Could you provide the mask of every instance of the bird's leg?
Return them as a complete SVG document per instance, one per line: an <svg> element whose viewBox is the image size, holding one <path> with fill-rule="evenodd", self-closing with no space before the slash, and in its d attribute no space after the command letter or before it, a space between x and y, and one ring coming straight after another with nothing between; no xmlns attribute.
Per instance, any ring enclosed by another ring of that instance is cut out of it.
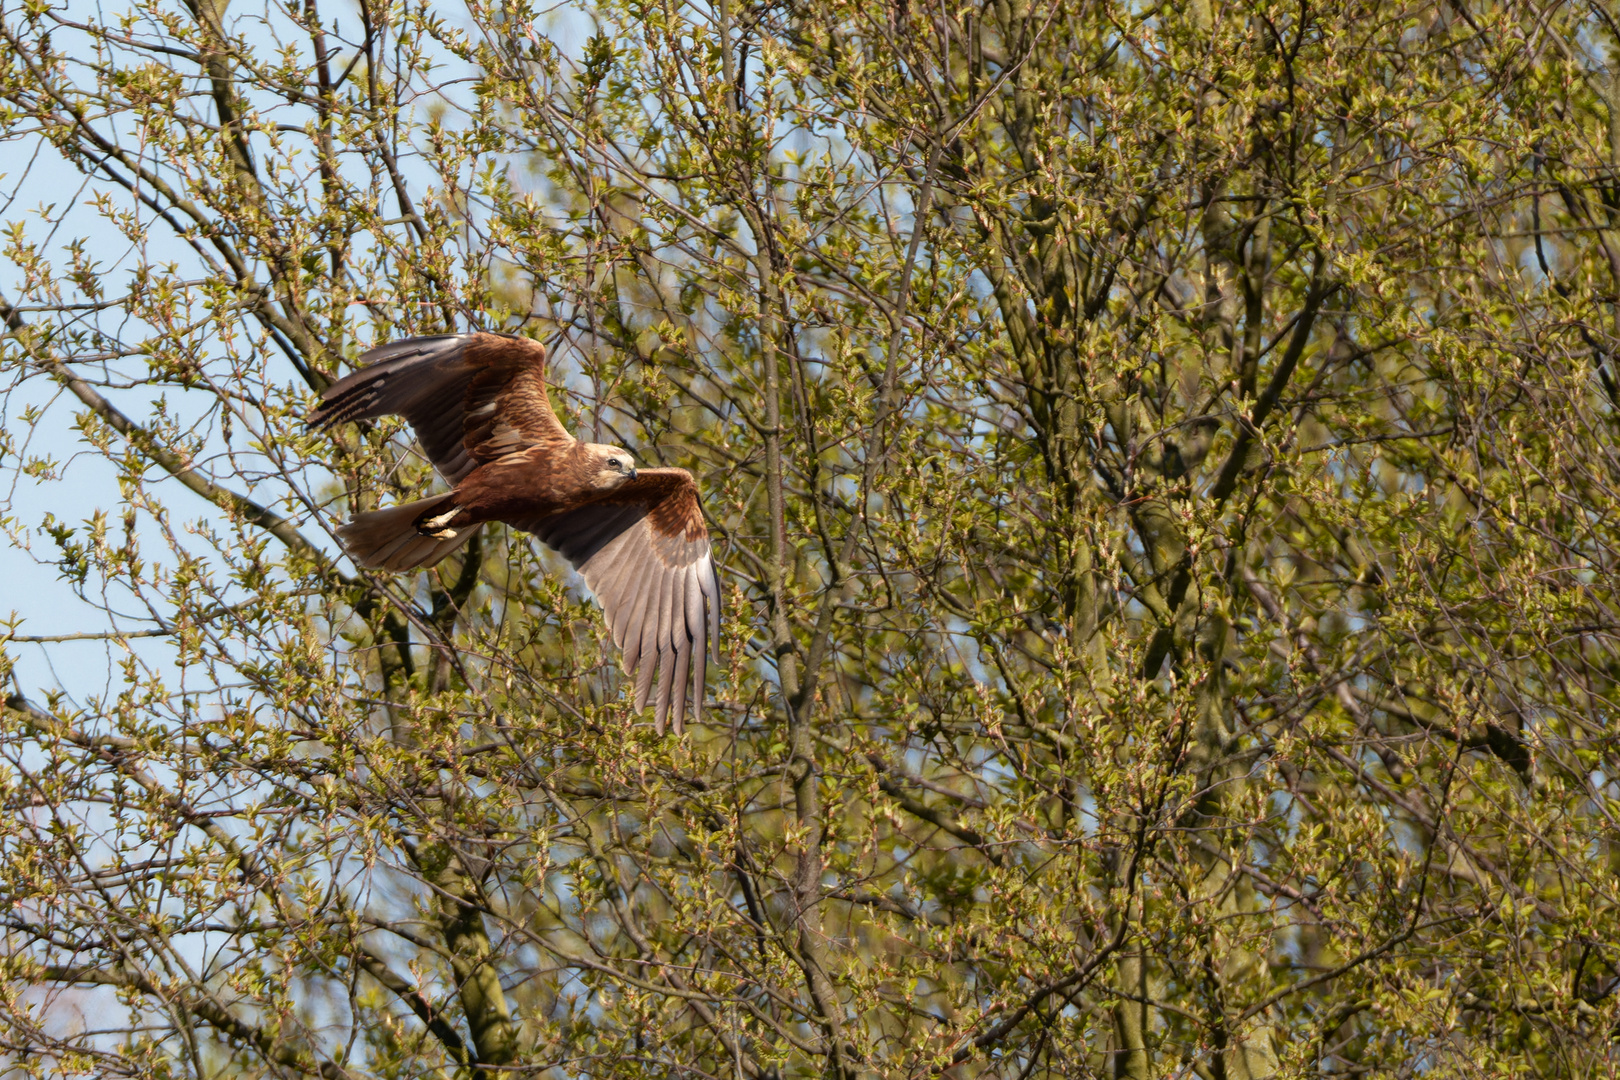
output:
<svg viewBox="0 0 1620 1080"><path fill-rule="evenodd" d="M451 502L446 510L433 515L418 518L414 524L419 533L434 539L445 540L453 538L458 531L449 524L463 509Z"/></svg>

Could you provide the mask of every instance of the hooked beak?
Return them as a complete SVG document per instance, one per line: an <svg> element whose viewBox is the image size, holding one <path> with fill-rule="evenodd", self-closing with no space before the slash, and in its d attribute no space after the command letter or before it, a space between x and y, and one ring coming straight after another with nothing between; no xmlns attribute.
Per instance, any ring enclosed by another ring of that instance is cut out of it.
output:
<svg viewBox="0 0 1620 1080"><path fill-rule="evenodd" d="M632 465L627 476L627 480L634 481L637 475L637 469Z"/></svg>

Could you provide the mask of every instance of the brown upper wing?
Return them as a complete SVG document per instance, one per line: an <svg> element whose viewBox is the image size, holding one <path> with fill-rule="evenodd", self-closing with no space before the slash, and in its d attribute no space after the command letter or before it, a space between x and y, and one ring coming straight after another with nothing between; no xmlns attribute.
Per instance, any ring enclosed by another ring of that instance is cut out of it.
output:
<svg viewBox="0 0 1620 1080"><path fill-rule="evenodd" d="M534 534L576 566L602 607L612 639L621 650L624 671L636 681L636 709L645 708L656 673L655 724L661 734L672 711L676 731L680 733L687 705L688 674L692 691L691 710L695 719L704 697L707 658L718 660L720 625L720 591L695 480L685 469L644 469L604 499L572 510L541 518L508 522Z"/></svg>
<svg viewBox="0 0 1620 1080"><path fill-rule="evenodd" d="M360 358L364 366L327 389L308 422L317 426L399 413L410 422L428 458L450 484L456 484L481 463L535 446L566 447L574 441L553 414L545 389L545 347L527 338L479 332L408 339L372 349Z"/></svg>

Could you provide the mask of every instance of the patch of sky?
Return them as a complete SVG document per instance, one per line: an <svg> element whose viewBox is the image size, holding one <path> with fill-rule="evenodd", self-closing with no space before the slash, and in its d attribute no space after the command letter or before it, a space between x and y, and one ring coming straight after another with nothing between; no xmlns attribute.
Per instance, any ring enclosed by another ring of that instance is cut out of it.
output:
<svg viewBox="0 0 1620 1080"><path fill-rule="evenodd" d="M1280 821L1280 831L1284 842L1292 840L1297 836L1299 827L1304 818L1305 812L1303 804L1291 793L1285 790L1279 790L1271 792L1270 801L1275 815Z"/></svg>

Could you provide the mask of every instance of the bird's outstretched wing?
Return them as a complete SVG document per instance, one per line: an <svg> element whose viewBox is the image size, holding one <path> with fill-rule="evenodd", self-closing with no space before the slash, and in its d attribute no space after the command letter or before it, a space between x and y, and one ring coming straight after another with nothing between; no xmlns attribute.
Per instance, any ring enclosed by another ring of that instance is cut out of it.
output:
<svg viewBox="0 0 1620 1080"><path fill-rule="evenodd" d="M694 479L685 469L645 469L601 500L547 517L509 521L514 527L533 533L578 568L602 608L614 643L621 649L624 672L636 681L635 708L645 708L656 676L655 723L660 734L672 714L677 734L682 730L690 674L692 715L696 718L704 697L707 658L718 660L720 629L720 590Z"/></svg>
<svg viewBox="0 0 1620 1080"><path fill-rule="evenodd" d="M404 416L414 429L425 453L448 483L457 484L479 464L536 446L562 449L574 442L552 411L545 387L545 347L527 338L478 332L415 338L381 346L361 356L362 367L327 389L308 423L319 426L396 414Z"/></svg>

